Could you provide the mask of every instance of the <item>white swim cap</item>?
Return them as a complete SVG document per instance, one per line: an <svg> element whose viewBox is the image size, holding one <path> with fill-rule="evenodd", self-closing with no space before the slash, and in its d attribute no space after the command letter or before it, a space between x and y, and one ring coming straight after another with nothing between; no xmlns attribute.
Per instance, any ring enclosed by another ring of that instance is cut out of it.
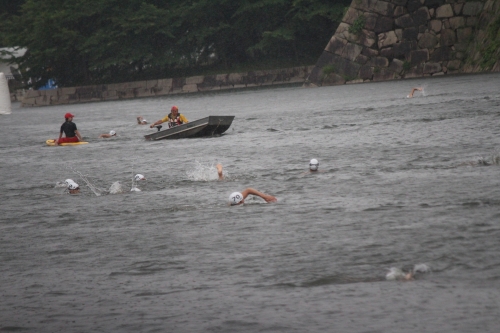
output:
<svg viewBox="0 0 500 333"><path fill-rule="evenodd" d="M140 174L137 174L134 176L134 180L137 181L141 180L145 180L147 179L143 176L145 175Z"/></svg>
<svg viewBox="0 0 500 333"><path fill-rule="evenodd" d="M116 135L116 132L113 130L112 130L108 133L112 136Z"/></svg>
<svg viewBox="0 0 500 333"><path fill-rule="evenodd" d="M147 123L147 120L143 118L142 121L143 123Z"/></svg>
<svg viewBox="0 0 500 333"><path fill-rule="evenodd" d="M68 184L68 189L71 190L75 190L79 188L79 185L77 183L73 182Z"/></svg>
<svg viewBox="0 0 500 333"><path fill-rule="evenodd" d="M311 159L310 162L310 170L314 171L318 170L319 166L319 163L317 159Z"/></svg>
<svg viewBox="0 0 500 333"><path fill-rule="evenodd" d="M71 179L66 179L65 182L67 186L72 183L76 183Z"/></svg>
<svg viewBox="0 0 500 333"><path fill-rule="evenodd" d="M231 205L236 205L240 203L243 199L243 195L239 192L233 192L229 197L229 201Z"/></svg>

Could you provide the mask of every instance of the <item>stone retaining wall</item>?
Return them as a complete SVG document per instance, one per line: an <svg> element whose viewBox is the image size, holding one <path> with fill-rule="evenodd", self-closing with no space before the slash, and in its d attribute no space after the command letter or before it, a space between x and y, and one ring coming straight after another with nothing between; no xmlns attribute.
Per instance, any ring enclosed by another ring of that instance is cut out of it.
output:
<svg viewBox="0 0 500 333"><path fill-rule="evenodd" d="M482 57L469 47L476 38L484 37L487 25L500 15L500 1L495 0L353 0L341 23L318 60L305 85L317 86L376 81L481 71L482 69L477 62ZM499 50L497 50L495 66L487 70L500 71L500 63L498 59ZM470 58L476 59L476 64L471 66Z"/></svg>
<svg viewBox="0 0 500 333"><path fill-rule="evenodd" d="M161 96L175 94L222 90L297 83L304 83L314 66L306 66L283 69L256 71L245 73L237 73L181 78L175 78L141 81L123 83L89 86L61 88L49 90L27 90L23 98L21 106L26 107L56 105L102 101L148 97Z"/></svg>

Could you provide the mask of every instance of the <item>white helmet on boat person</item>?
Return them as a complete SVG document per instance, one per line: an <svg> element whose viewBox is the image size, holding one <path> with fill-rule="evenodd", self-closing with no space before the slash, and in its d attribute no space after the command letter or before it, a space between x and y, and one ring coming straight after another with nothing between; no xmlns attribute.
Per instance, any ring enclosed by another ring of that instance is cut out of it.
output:
<svg viewBox="0 0 500 333"><path fill-rule="evenodd" d="M310 162L309 167L311 171L317 171L319 167L319 163L317 159L311 159Z"/></svg>

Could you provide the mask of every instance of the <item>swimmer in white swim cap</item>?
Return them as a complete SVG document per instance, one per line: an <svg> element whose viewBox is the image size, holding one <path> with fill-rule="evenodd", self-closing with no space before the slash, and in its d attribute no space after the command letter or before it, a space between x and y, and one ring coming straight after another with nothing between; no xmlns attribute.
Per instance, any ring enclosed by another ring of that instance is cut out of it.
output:
<svg viewBox="0 0 500 333"><path fill-rule="evenodd" d="M252 194L253 195L258 196L265 200L268 203L277 201L277 198L273 196L260 192L252 188L248 188L241 192L233 192L229 197L229 204L232 206L236 205L243 204L248 195Z"/></svg>
<svg viewBox="0 0 500 333"><path fill-rule="evenodd" d="M310 162L309 167L310 171L314 171L312 172L318 171L319 167L319 163L317 159L311 159Z"/></svg>
<svg viewBox="0 0 500 333"><path fill-rule="evenodd" d="M69 191L70 194L75 194L79 193L80 189L78 184L72 180L71 179L67 179L66 181L67 187Z"/></svg>
<svg viewBox="0 0 500 333"><path fill-rule="evenodd" d="M116 132L113 130L112 130L108 133L102 134L98 137L101 138L110 138L114 136L116 136Z"/></svg>
<svg viewBox="0 0 500 333"><path fill-rule="evenodd" d="M145 176L141 174L137 174L134 176L134 180L137 181L146 180Z"/></svg>
<svg viewBox="0 0 500 333"><path fill-rule="evenodd" d="M144 125L148 123L146 119L145 120L142 116L138 116L137 119L138 124L140 125Z"/></svg>

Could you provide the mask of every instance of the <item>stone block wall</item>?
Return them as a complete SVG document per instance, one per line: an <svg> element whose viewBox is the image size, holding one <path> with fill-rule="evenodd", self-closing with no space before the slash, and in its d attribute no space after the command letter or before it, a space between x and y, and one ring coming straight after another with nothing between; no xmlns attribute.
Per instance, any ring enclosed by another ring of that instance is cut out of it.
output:
<svg viewBox="0 0 500 333"><path fill-rule="evenodd" d="M25 107L57 105L125 99L160 96L175 94L224 90L272 85L297 84L304 83L315 66L304 66L291 68L240 73L223 74L182 78L172 78L101 85L62 88L47 90L28 90L24 95L21 106Z"/></svg>
<svg viewBox="0 0 500 333"><path fill-rule="evenodd" d="M482 67L466 65L472 53L470 45L479 36L484 36L489 23L500 16L500 0L353 0L344 17L316 64L305 84L309 86L316 86L378 81L479 71ZM492 70L500 71L498 56Z"/></svg>

